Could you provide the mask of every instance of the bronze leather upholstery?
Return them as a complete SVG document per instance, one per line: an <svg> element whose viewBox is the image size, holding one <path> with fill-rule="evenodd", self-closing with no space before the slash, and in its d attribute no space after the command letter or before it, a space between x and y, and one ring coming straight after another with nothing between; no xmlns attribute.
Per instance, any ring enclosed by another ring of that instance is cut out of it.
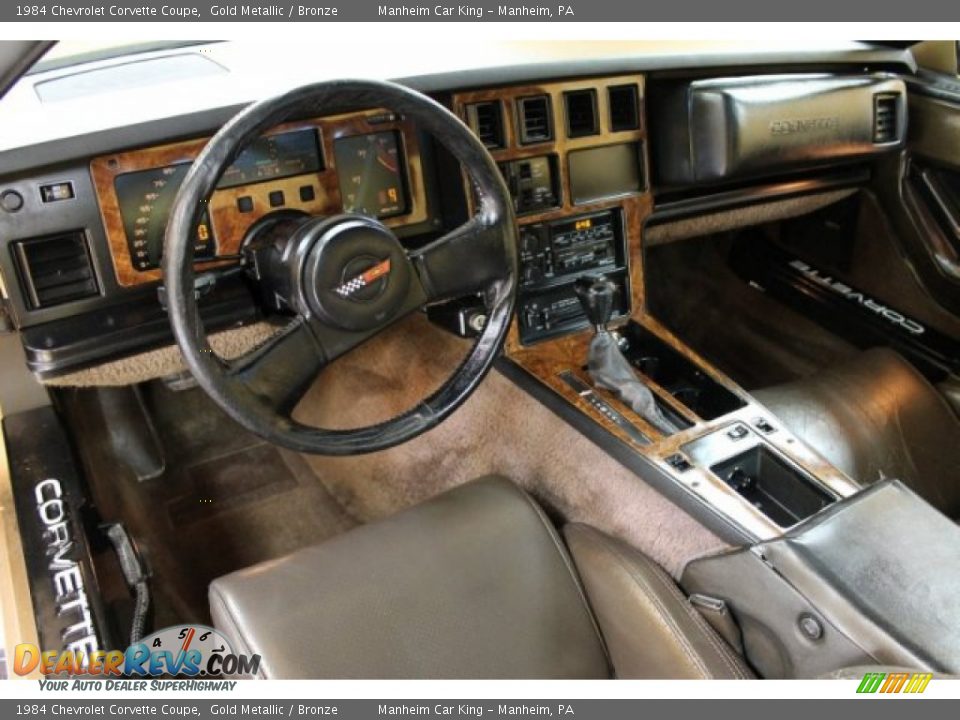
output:
<svg viewBox="0 0 960 720"><path fill-rule="evenodd" d="M946 400L917 370L898 354L886 348L876 348L864 352L847 363L829 368L809 378L759 391L754 395L792 431L852 478L864 484L871 484L883 478L897 478L952 519L960 518L960 420Z"/></svg>
<svg viewBox="0 0 960 720"><path fill-rule="evenodd" d="M738 679L753 677L742 658L727 645L680 591L676 584L660 567L633 548L587 525L571 524L564 527L564 535L606 642L611 661L619 678L709 678Z"/></svg>
<svg viewBox="0 0 960 720"><path fill-rule="evenodd" d="M273 678L607 678L614 674L632 677L741 677L746 674L703 621L691 615L692 609L671 580L642 556L581 525L567 528L589 588L597 593L592 612L572 560L552 524L529 496L508 480L492 476L466 484L389 518L360 527L317 546L219 578L209 587L213 624L234 642L235 651L261 654L260 677ZM614 662L623 661L623 668L612 668L593 611L600 613L600 624L609 634Z"/></svg>

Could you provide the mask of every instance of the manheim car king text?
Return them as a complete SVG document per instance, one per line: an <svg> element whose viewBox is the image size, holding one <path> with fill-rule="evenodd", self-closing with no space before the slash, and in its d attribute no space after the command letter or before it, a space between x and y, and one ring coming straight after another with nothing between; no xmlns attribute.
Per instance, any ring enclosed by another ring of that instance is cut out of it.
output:
<svg viewBox="0 0 960 720"><path fill-rule="evenodd" d="M558 5L553 7L543 6L519 6L499 5L494 9L484 9L483 7L467 5L447 6L443 5L427 6L396 6L378 5L378 16L385 17L429 17L452 18L472 18L481 19L488 15L493 15L499 17L535 17L546 18L569 17L574 15L574 11L571 5Z"/></svg>

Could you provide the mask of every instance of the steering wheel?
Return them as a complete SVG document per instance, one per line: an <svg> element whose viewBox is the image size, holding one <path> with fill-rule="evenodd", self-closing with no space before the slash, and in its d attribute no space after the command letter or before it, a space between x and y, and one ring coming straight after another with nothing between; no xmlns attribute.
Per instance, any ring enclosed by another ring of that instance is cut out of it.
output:
<svg viewBox="0 0 960 720"><path fill-rule="evenodd" d="M211 139L193 163L174 200L165 235L163 267L171 326L187 367L214 402L243 427L269 441L299 452L332 455L353 455L385 449L425 433L451 414L477 388L501 349L513 311L517 276L516 225L510 196L498 168L481 142L456 116L430 98L394 83L362 80L340 80L308 85L254 104L237 114ZM443 144L466 170L476 190L476 214L460 227L416 250L406 251L392 231L376 219L354 214L315 217L278 213L257 223L244 242L245 266L269 308L290 315L290 322L265 344L237 359L225 362L212 351L198 312L194 273L194 231L219 178L250 142L285 120L381 107L404 115ZM468 355L437 390L403 414L379 424L349 430L331 430L300 424L290 413L324 367L406 315L431 303L482 292L488 319Z"/></svg>

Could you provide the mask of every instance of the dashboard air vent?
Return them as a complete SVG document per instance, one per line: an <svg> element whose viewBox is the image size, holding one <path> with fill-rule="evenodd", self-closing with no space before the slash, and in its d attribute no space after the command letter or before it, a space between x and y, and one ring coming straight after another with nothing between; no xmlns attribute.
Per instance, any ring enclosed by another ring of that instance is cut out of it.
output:
<svg viewBox="0 0 960 720"><path fill-rule="evenodd" d="M488 149L504 148L503 126L501 104L497 101L470 104L466 107L468 124Z"/></svg>
<svg viewBox="0 0 960 720"><path fill-rule="evenodd" d="M597 112L597 98L595 90L588 89L564 93L567 129L567 136L573 138L594 135L599 132Z"/></svg>
<svg viewBox="0 0 960 720"><path fill-rule="evenodd" d="M894 142L898 139L898 112L899 94L876 94L874 98L874 143L880 144Z"/></svg>
<svg viewBox="0 0 960 720"><path fill-rule="evenodd" d="M609 102L611 131L618 132L638 129L640 125L638 86L634 84L609 87Z"/></svg>
<svg viewBox="0 0 960 720"><path fill-rule="evenodd" d="M13 246L30 308L36 309L48 307L97 295L99 291L85 235L81 230L57 235L17 242Z"/></svg>
<svg viewBox="0 0 960 720"><path fill-rule="evenodd" d="M520 144L530 144L548 141L552 139L552 123L549 97L545 95L519 98L520 130Z"/></svg>

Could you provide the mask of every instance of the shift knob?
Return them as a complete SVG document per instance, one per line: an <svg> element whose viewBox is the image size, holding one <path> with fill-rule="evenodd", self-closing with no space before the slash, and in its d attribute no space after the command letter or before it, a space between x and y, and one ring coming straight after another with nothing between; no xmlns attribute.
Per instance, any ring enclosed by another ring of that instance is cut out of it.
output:
<svg viewBox="0 0 960 720"><path fill-rule="evenodd" d="M579 277L574 284L574 290L591 324L599 331L604 330L612 315L614 295L617 289L616 285L604 275L596 274L590 274Z"/></svg>

